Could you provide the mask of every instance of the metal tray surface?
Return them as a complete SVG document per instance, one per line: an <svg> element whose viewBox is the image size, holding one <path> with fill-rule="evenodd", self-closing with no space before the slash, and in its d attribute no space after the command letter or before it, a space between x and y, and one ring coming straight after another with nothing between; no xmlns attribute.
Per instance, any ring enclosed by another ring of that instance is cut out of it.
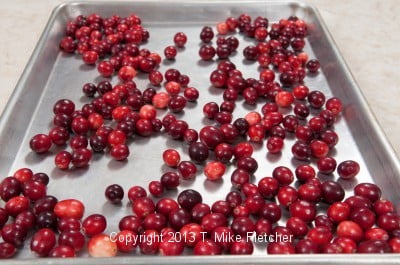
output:
<svg viewBox="0 0 400 265"><path fill-rule="evenodd" d="M222 90L210 87L209 78L210 71L216 67L216 62L203 62L197 59L199 44L199 33L202 26L215 24L229 16L237 16L245 11L253 16L263 15L273 22L293 14L306 20L310 33L306 50L312 58L319 58L323 70L314 77L306 77L305 83L313 90L318 89L330 96L337 96L343 100L345 107L344 113L335 125L340 137L334 156L339 161L350 159L358 160L362 168L356 181L342 183L350 196L352 188L358 182L375 182L382 188L384 197L394 201L399 210L400 169L399 162L378 125L358 87L315 8L301 2L244 1L150 1L118 2L112 1L68 2L59 6L54 10L31 58L0 120L0 174L3 178L13 173L17 168L30 167L33 171L49 173L51 180L48 187L48 194L53 194L60 199L75 198L82 200L86 207L85 216L95 213L102 213L107 216L108 224L106 232L118 231L118 222L123 215L131 214L131 207L126 197L121 206L110 205L103 196L106 185L117 183L123 186L126 192L133 185L147 186L148 181L159 179L162 173L171 170L162 165L162 153L167 147L178 149L184 161L188 159L187 146L162 134L147 138L135 137L130 144L131 154L127 162L113 161L110 157L96 154L89 168L70 171L62 171L54 168L54 154L58 151L53 147L48 155L36 155L30 151L28 143L32 135L49 130L52 118L52 107L55 101L62 98L69 98L81 105L90 101L81 94L81 86L87 82L98 82L102 80L94 67L84 65L78 56L67 55L59 51L58 44L63 34L65 23L79 14L98 13L103 16L115 14L123 16L136 12L142 19L144 26L150 30L150 41L144 47L162 53L164 47L171 44L173 35L180 30L189 35L186 47L178 52L176 61L163 63L160 69L176 68L191 77L191 85L199 89L200 97L197 103L190 103L182 116L192 128L198 129L211 122L203 118L202 105L209 101L221 102ZM189 257L167 257L131 255L107 259L91 259L85 254L76 259L57 260L35 258L26 242L25 247L14 260L0 261L0 264L180 264L188 263L251 264L269 263L274 264L295 263L300 264L361 264L370 263L395 264L400 259L399 255L338 255L313 255L267 256L264 244L257 244L253 256ZM169 193L175 197L179 191L186 188L193 188L201 192L206 203L225 198L225 194L231 189L230 174L234 169L231 165L222 182L208 182L200 172L194 181L184 181L177 191ZM281 155L268 155L264 145L254 145L256 151L254 156L259 163L259 167L252 181L271 175L273 168L280 164L293 168L300 163L291 159L290 147L294 140L291 136ZM244 73L245 77L258 77L257 67L242 60L242 55L238 54L231 59ZM240 117L252 110L260 110L261 104L252 107L240 102L234 113L234 118ZM140 74L136 80L139 88L144 89L149 85L145 75ZM241 40L238 53L251 41L240 36ZM336 179L337 177L320 175L321 179ZM115 85L119 81L114 76L112 81ZM163 116L167 112L159 111L159 117Z"/></svg>

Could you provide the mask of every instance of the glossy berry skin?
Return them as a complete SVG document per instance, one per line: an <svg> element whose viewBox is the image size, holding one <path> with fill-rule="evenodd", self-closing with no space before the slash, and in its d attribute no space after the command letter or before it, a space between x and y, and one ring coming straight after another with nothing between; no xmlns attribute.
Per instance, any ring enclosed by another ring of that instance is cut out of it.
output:
<svg viewBox="0 0 400 265"><path fill-rule="evenodd" d="M211 126L208 126L204 127L200 130L199 137L202 143L206 145L209 149L213 149L219 144L223 141L223 135L219 129L215 127Z"/></svg>
<svg viewBox="0 0 400 265"><path fill-rule="evenodd" d="M335 202L343 200L345 193L343 188L339 183L332 181L326 181L322 183L321 187L322 197L324 201L330 204L334 203Z"/></svg>
<svg viewBox="0 0 400 265"><path fill-rule="evenodd" d="M64 245L60 245L55 247L49 252L48 257L59 258L71 258L76 256L75 253L75 252L72 247Z"/></svg>
<svg viewBox="0 0 400 265"><path fill-rule="evenodd" d="M178 196L177 200L180 206L185 209L189 211L190 211L194 208L193 207L202 202L202 197L200 193L192 189L189 189L182 191Z"/></svg>
<svg viewBox="0 0 400 265"><path fill-rule="evenodd" d="M268 138L266 146L269 152L273 154L274 154L278 153L283 149L284 143L283 139L279 137L271 137L269 138Z"/></svg>
<svg viewBox="0 0 400 265"><path fill-rule="evenodd" d="M309 202L303 200L299 200L291 204L289 208L290 213L292 217L297 217L308 223L314 220L314 219L316 215L316 209L315 205Z"/></svg>
<svg viewBox="0 0 400 265"><path fill-rule="evenodd" d="M318 160L317 165L319 172L323 173L324 174L331 174L335 171L336 167L337 164L335 159L331 157L323 157Z"/></svg>
<svg viewBox="0 0 400 265"><path fill-rule="evenodd" d="M341 237L346 237L351 239L355 241L356 242L358 242L363 239L364 235L364 233L361 227L356 223L352 221L343 221L339 223L337 229L337 235Z"/></svg>
<svg viewBox="0 0 400 265"><path fill-rule="evenodd" d="M201 225L204 231L208 232L212 232L215 228L222 226L226 226L227 224L227 219L224 214L218 213L211 213L204 216L201 221Z"/></svg>
<svg viewBox="0 0 400 265"><path fill-rule="evenodd" d="M106 220L104 216L99 214L94 214L85 218L82 223L82 230L87 236L91 237L98 234L102 233L106 228L107 224Z"/></svg>
<svg viewBox="0 0 400 265"><path fill-rule="evenodd" d="M265 198L269 199L274 197L278 192L279 187L279 183L277 179L276 178L266 177L260 180L258 184L258 190L261 195Z"/></svg>
<svg viewBox="0 0 400 265"><path fill-rule="evenodd" d="M300 181L304 181L304 182L315 177L316 174L314 169L309 165L300 165L296 168L295 172L296 178Z"/></svg>
<svg viewBox="0 0 400 265"><path fill-rule="evenodd" d="M178 209L179 207L178 203L174 200L170 198L162 198L157 202L156 207L156 212L162 214L166 216L168 216L171 211L175 209Z"/></svg>
<svg viewBox="0 0 400 265"><path fill-rule="evenodd" d="M173 46L167 46L164 50L164 54L166 58L166 59L171 60L175 59L176 54L177 56L177 51L175 47Z"/></svg>
<svg viewBox="0 0 400 265"><path fill-rule="evenodd" d="M177 169L183 179L191 179L195 177L197 172L197 167L192 162L188 161L183 161L179 163Z"/></svg>
<svg viewBox="0 0 400 265"><path fill-rule="evenodd" d="M204 173L208 180L215 181L220 180L224 174L226 169L226 167L222 162L216 161L212 161L207 163L204 169Z"/></svg>
<svg viewBox="0 0 400 265"><path fill-rule="evenodd" d="M151 199L147 197L143 197L141 198L137 198L134 202L132 206L132 209L135 214L140 218L144 218L145 217L149 214L153 213L155 210L155 205L152 199Z"/></svg>
<svg viewBox="0 0 400 265"><path fill-rule="evenodd" d="M44 228L36 232L33 236L31 240L30 247L31 250L37 254L37 255L42 257L47 256L54 246L55 246L56 242L56 236L52 229Z"/></svg>
<svg viewBox="0 0 400 265"><path fill-rule="evenodd" d="M177 167L180 161L180 156L178 152L174 149L168 149L163 152L163 159L165 164L171 167Z"/></svg>
<svg viewBox="0 0 400 265"><path fill-rule="evenodd" d="M179 175L174 172L167 172L163 174L160 179L162 186L166 188L167 189L174 189L178 187L180 183Z"/></svg>
<svg viewBox="0 0 400 265"><path fill-rule="evenodd" d="M72 152L72 159L71 161L75 168L80 168L88 166L90 161L92 157L92 153L89 149L85 148L78 148Z"/></svg>
<svg viewBox="0 0 400 265"><path fill-rule="evenodd" d="M129 201L133 203L136 199L146 197L147 195L146 191L143 187L139 186L132 186L128 191L128 195Z"/></svg>
<svg viewBox="0 0 400 265"><path fill-rule="evenodd" d="M247 240L244 237L239 240L233 242L230 248L230 249L229 253L233 255L250 255L252 254L254 250L254 246L251 240Z"/></svg>
<svg viewBox="0 0 400 265"><path fill-rule="evenodd" d="M20 213L25 211L29 209L30 203L29 199L27 197L23 196L16 196L7 201L4 208L10 216L16 216Z"/></svg>
<svg viewBox="0 0 400 265"><path fill-rule="evenodd" d="M148 187L150 194L151 194L156 197L158 197L162 195L164 191L164 187L163 187L161 182L159 181L150 181Z"/></svg>
<svg viewBox="0 0 400 265"><path fill-rule="evenodd" d="M104 234L100 234L95 236L90 239L87 246L88 248L88 252L91 257L111 257L116 256L118 248L116 242L113 242L109 236L109 235Z"/></svg>
<svg viewBox="0 0 400 265"><path fill-rule="evenodd" d="M290 185L294 180L294 176L292 172L289 168L282 166L281 166L274 169L272 174L275 179L278 180L279 184L283 186L288 185Z"/></svg>
<svg viewBox="0 0 400 265"><path fill-rule="evenodd" d="M200 223L203 217L211 213L211 211L210 206L204 203L199 203L195 205L190 212L192 220L198 223Z"/></svg>
<svg viewBox="0 0 400 265"><path fill-rule="evenodd" d="M370 200L371 202L375 202L380 199L381 195L381 190L376 184L368 183L359 183L361 184L357 184L354 188L354 194L359 196L364 197Z"/></svg>
<svg viewBox="0 0 400 265"><path fill-rule="evenodd" d="M37 153L40 154L47 152L50 148L52 144L51 139L48 135L42 134L38 134L34 136L33 136L29 143L32 150Z"/></svg>
<svg viewBox="0 0 400 265"><path fill-rule="evenodd" d="M23 193L29 200L33 201L37 201L37 200L46 196L46 187L45 185L41 183L36 181L31 180L26 182L25 182L23 186Z"/></svg>
<svg viewBox="0 0 400 265"><path fill-rule="evenodd" d="M295 249L293 245L289 242L270 242L267 247L267 253L270 254L293 254L295 253Z"/></svg>
<svg viewBox="0 0 400 265"><path fill-rule="evenodd" d="M358 163L354 161L350 160L349 160L341 162L338 166L337 171L340 177L345 180L352 179L359 173L360 167Z"/></svg>
<svg viewBox="0 0 400 265"><path fill-rule="evenodd" d="M115 160L120 161L126 160L130 154L129 148L127 145L123 144L117 144L119 145L112 146L110 152L110 154Z"/></svg>
<svg viewBox="0 0 400 265"><path fill-rule="evenodd" d="M180 48L183 48L187 41L187 37L185 33L181 32L179 32L174 35L174 39L173 40L176 46Z"/></svg>
<svg viewBox="0 0 400 265"><path fill-rule="evenodd" d="M184 250L184 245L185 247L183 240L179 240L170 236L167 235L165 239L164 240L160 242L159 247L160 254L163 256L177 256L182 254Z"/></svg>
<svg viewBox="0 0 400 265"><path fill-rule="evenodd" d="M357 249L357 253L379 253L381 254L386 253L390 253L392 252L390 247L387 241L381 240L366 240L368 241L364 241L359 244Z"/></svg>
<svg viewBox="0 0 400 265"><path fill-rule="evenodd" d="M81 219L83 216L85 208L83 204L83 203L78 200L74 199L68 199L60 201L54 206L54 211L55 215L59 218L72 218Z"/></svg>
<svg viewBox="0 0 400 265"><path fill-rule="evenodd" d="M214 241L210 239L206 239L198 242L194 247L194 255L221 255L222 253L222 248Z"/></svg>
<svg viewBox="0 0 400 265"><path fill-rule="evenodd" d="M339 223L348 219L350 215L351 211L351 208L347 203L343 202L336 202L329 206L329 207L327 211L327 214L330 219L331 220L335 223Z"/></svg>
<svg viewBox="0 0 400 265"><path fill-rule="evenodd" d="M7 259L11 258L15 255L17 250L15 246L12 244L7 242L4 242L0 243L0 259Z"/></svg>
<svg viewBox="0 0 400 265"><path fill-rule="evenodd" d="M207 146L201 142L194 142L196 143L192 143L189 147L189 155L192 161L193 161L197 163L201 163L205 161L208 157L209 155L209 151Z"/></svg>

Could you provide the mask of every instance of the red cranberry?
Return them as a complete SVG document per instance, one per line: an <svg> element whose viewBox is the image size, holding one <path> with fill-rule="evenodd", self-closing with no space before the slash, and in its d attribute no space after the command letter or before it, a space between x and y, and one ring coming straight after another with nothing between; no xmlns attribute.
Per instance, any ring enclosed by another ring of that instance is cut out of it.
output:
<svg viewBox="0 0 400 265"><path fill-rule="evenodd" d="M267 177L265 177L261 179L258 184L258 190L262 196L268 199L272 198L278 193L279 183L277 179L275 178Z"/></svg>
<svg viewBox="0 0 400 265"><path fill-rule="evenodd" d="M72 199L68 199L60 201L54 206L54 212L58 218L67 218L69 217L74 218L81 219L83 215L85 209L83 203L78 200Z"/></svg>
<svg viewBox="0 0 400 265"><path fill-rule="evenodd" d="M293 254L295 253L295 249L293 245L289 242L285 242L281 241L283 242L270 242L267 247L267 253L270 254Z"/></svg>
<svg viewBox="0 0 400 265"><path fill-rule="evenodd" d="M326 181L324 182L323 182L321 187L322 195L323 200L328 203L331 204L335 202L343 200L345 193L343 188L339 183L332 181Z"/></svg>
<svg viewBox="0 0 400 265"><path fill-rule="evenodd" d="M215 155L217 160L221 161L223 163L227 163L232 159L233 155L233 149L230 145L225 143L220 143L222 144L217 145L214 151L215 151Z"/></svg>
<svg viewBox="0 0 400 265"><path fill-rule="evenodd" d="M316 174L314 169L311 166L307 165L301 165L297 167L295 171L296 178L301 181L305 181L304 182L315 177Z"/></svg>
<svg viewBox="0 0 400 265"><path fill-rule="evenodd" d="M375 223L375 214L370 209L366 208L358 208L353 210L350 216L350 219L358 224L362 228L365 230L366 230L372 227Z"/></svg>
<svg viewBox="0 0 400 265"><path fill-rule="evenodd" d="M317 158L321 158L326 157L329 151L329 146L324 142L320 140L314 140L310 143L310 147L312 155Z"/></svg>
<svg viewBox="0 0 400 265"><path fill-rule="evenodd" d="M289 209L292 217L298 217L303 220L303 221L308 223L315 219L316 214L316 210L315 205L309 202L301 200L299 200L290 205Z"/></svg>
<svg viewBox="0 0 400 265"><path fill-rule="evenodd" d="M260 216L268 220L272 223L275 223L279 221L282 215L282 213L281 209L276 203L272 202L268 202L264 204L260 211Z"/></svg>
<svg viewBox="0 0 400 265"><path fill-rule="evenodd" d="M199 55L201 59L206 61L213 60L211 59L215 56L216 52L215 48L210 45L204 44L206 45L202 45L199 50Z"/></svg>
<svg viewBox="0 0 400 265"><path fill-rule="evenodd" d="M337 164L335 159L331 157L323 157L318 160L317 164L319 172L323 173L324 174L332 174L336 168L336 166Z"/></svg>
<svg viewBox="0 0 400 265"><path fill-rule="evenodd" d="M30 148L35 152L39 154L47 152L50 148L52 144L51 139L48 135L42 134L36 134L30 141Z"/></svg>
<svg viewBox="0 0 400 265"><path fill-rule="evenodd" d="M207 232L211 232L216 228L222 226L226 226L227 224L227 219L223 214L217 213L211 213L209 214L204 216L201 221L201 225L204 231Z"/></svg>
<svg viewBox="0 0 400 265"><path fill-rule="evenodd" d="M205 43L209 43L212 39L214 37L214 33L211 27L205 26L202 30L200 34L200 39Z"/></svg>
<svg viewBox="0 0 400 265"><path fill-rule="evenodd" d="M151 199L147 197L140 197L142 198L137 198L133 203L132 208L133 212L140 218L142 218L154 212L155 210L155 205L152 199Z"/></svg>
<svg viewBox="0 0 400 265"><path fill-rule="evenodd" d="M287 221L286 226L293 234L296 238L301 238L307 234L308 230L307 222L306 224L304 221L297 217L290 217Z"/></svg>
<svg viewBox="0 0 400 265"><path fill-rule="evenodd" d="M291 152L292 150L293 157L299 160L305 161L310 159L311 154L311 150L308 144L305 143L301 141L297 141L292 147Z"/></svg>
<svg viewBox="0 0 400 265"><path fill-rule="evenodd" d="M310 60L306 63L306 66L307 68L310 73L314 73L318 72L319 68L320 68L320 64L318 60L314 59Z"/></svg>
<svg viewBox="0 0 400 265"><path fill-rule="evenodd" d="M179 32L174 35L174 39L173 39L176 46L180 48L183 48L187 41L187 37L185 33L181 32Z"/></svg>
<svg viewBox="0 0 400 265"><path fill-rule="evenodd" d="M129 200L133 203L136 199L146 197L147 195L146 191L143 187L139 186L134 186L130 188L128 192L128 196Z"/></svg>
<svg viewBox="0 0 400 265"><path fill-rule="evenodd" d="M389 232L393 231L400 228L400 217L395 213L384 213L379 216L377 220L377 225L383 229Z"/></svg>
<svg viewBox="0 0 400 265"><path fill-rule="evenodd" d="M46 228L42 228L44 229L41 229L33 235L30 246L31 250L40 256L47 256L51 250L52 250L56 243L56 236L54 232L50 229Z"/></svg>
<svg viewBox="0 0 400 265"><path fill-rule="evenodd" d="M116 256L117 252L118 249L117 244L115 241L111 240L110 236L105 234L100 234L95 236L90 239L87 246L89 255L92 257L111 257Z"/></svg>
<svg viewBox="0 0 400 265"><path fill-rule="evenodd" d="M339 175L342 179L351 179L355 177L359 172L360 168L359 164L357 162L350 160L349 160L341 162L338 166L337 171Z"/></svg>
<svg viewBox="0 0 400 265"><path fill-rule="evenodd" d="M143 221L143 227L145 230L149 230L150 229L155 230L159 232L167 225L167 220L165 216L161 214L157 213L153 213L146 216Z"/></svg>
<svg viewBox="0 0 400 265"><path fill-rule="evenodd" d="M43 184L39 182L30 180L30 181L25 182L23 186L23 193L26 197L32 201L35 201L46 196L46 186Z"/></svg>
<svg viewBox="0 0 400 265"><path fill-rule="evenodd" d="M374 210L377 215L381 215L387 213L394 212L394 205L389 200L381 199L375 202L373 206Z"/></svg>
<svg viewBox="0 0 400 265"><path fill-rule="evenodd" d="M296 189L292 188L294 187L286 186L284 186L279 189L277 197L280 204L286 207L287 207L297 200L298 197Z"/></svg>
<svg viewBox="0 0 400 265"><path fill-rule="evenodd" d="M15 255L17 250L15 246L12 244L7 242L4 242L0 243L0 259L7 259L11 258Z"/></svg>
<svg viewBox="0 0 400 265"><path fill-rule="evenodd" d="M162 175L160 180L163 187L164 187L167 189L174 189L178 187L180 183L179 176L179 175L174 172L167 172Z"/></svg>
<svg viewBox="0 0 400 265"><path fill-rule="evenodd" d="M226 167L222 162L216 161L211 161L207 163L204 169L204 173L208 180L214 181L219 180L221 179L225 172L226 168Z"/></svg>
<svg viewBox="0 0 400 265"><path fill-rule="evenodd" d="M390 253L392 252L390 247L388 243L386 241L382 240L368 240L360 243L357 248L357 253Z"/></svg>
<svg viewBox="0 0 400 265"><path fill-rule="evenodd" d="M320 252L318 244L317 244L310 240L306 239L301 239L303 240L299 240L295 246L295 253L300 254L315 254Z"/></svg>
<svg viewBox="0 0 400 265"><path fill-rule="evenodd" d="M322 107L325 102L325 96L322 92L318 91L312 91L308 96L308 98L307 98L310 104L313 108L317 108L318 109Z"/></svg>
<svg viewBox="0 0 400 265"><path fill-rule="evenodd" d="M194 255L218 255L222 254L222 249L217 243L210 239L206 239L198 242L194 247L194 252L193 250Z"/></svg>
<svg viewBox="0 0 400 265"><path fill-rule="evenodd" d="M119 223L119 228L121 231L126 230L132 231L132 232L136 233L141 232L142 226L141 228L142 222L143 221L136 216L130 215L129 215L122 218Z"/></svg>
<svg viewBox="0 0 400 265"><path fill-rule="evenodd" d="M260 195L257 194L257 195L248 196L245 200L244 202L244 206L248 209L251 214L254 214L259 213L265 203L264 198Z"/></svg>
<svg viewBox="0 0 400 265"><path fill-rule="evenodd" d="M307 239L319 245L324 245L328 243L332 240L333 236L332 233L327 227L323 226L320 226L310 229L307 235Z"/></svg>
<svg viewBox="0 0 400 265"><path fill-rule="evenodd" d="M305 200L307 201L316 203L320 201L322 197L321 194L321 190L319 186L311 184L302 184L298 189L298 196L301 200Z"/></svg>
<svg viewBox="0 0 400 265"><path fill-rule="evenodd" d="M272 174L275 179L278 180L279 184L283 186L288 185L290 185L294 180L294 176L292 172L289 168L281 166L275 168Z"/></svg>
<svg viewBox="0 0 400 265"><path fill-rule="evenodd" d="M88 236L93 236L102 233L106 228L107 224L106 220L104 216L99 214L94 214L87 217L83 220L82 227L83 232Z"/></svg>
<svg viewBox="0 0 400 265"><path fill-rule="evenodd" d="M174 200L169 198L163 198L159 200L156 205L156 211L166 216L168 216L171 211L175 209L178 209L179 207L178 203Z"/></svg>
<svg viewBox="0 0 400 265"><path fill-rule="evenodd" d="M205 216L211 213L211 209L210 208L207 204L202 203L198 203L192 208L191 213L192 220L199 223L202 219Z"/></svg>
<svg viewBox="0 0 400 265"><path fill-rule="evenodd" d="M92 157L92 152L88 149L84 148L80 148L75 150L74 150L72 154L72 159L71 161L73 165L77 168L87 167Z"/></svg>
<svg viewBox="0 0 400 265"><path fill-rule="evenodd" d="M189 213L186 210L182 208L177 208L179 209L175 209L170 212L168 218L170 226L177 231L178 231L185 225L189 223L190 223L191 217Z"/></svg>
<svg viewBox="0 0 400 265"><path fill-rule="evenodd" d="M238 240L233 242L230 248L230 254L235 255L250 255L253 253L254 249L254 247L252 241L248 240L247 239L242 237L242 238Z"/></svg>
<svg viewBox="0 0 400 265"><path fill-rule="evenodd" d="M372 202L375 202L380 199L381 194L381 190L380 189L377 185L370 183L361 183L357 185L356 185L354 189L354 194L359 196L364 197L368 199Z"/></svg>
<svg viewBox="0 0 400 265"><path fill-rule="evenodd" d="M352 221L343 221L341 222L340 222L337 228L337 235L340 237L346 237L351 239L355 241L355 242L359 242L364 236L364 233L361 227L356 223Z"/></svg>

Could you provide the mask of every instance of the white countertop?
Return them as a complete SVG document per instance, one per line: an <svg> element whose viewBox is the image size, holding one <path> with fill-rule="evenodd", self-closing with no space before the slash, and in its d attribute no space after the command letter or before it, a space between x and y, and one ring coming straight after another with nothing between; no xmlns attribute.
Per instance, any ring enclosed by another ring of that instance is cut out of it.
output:
<svg viewBox="0 0 400 265"><path fill-rule="evenodd" d="M400 42L400 6L398 0L345 0L338 1L326 0L308 0L307 2L315 5L319 10L323 18L363 92L375 115L396 152L400 155L400 124L398 117L400 113L400 88L398 84L400 80L399 66L400 54L399 46ZM3 110L41 34L53 8L64 0L15 0L3 2L0 8L0 67L1 88L0 93L0 112Z"/></svg>

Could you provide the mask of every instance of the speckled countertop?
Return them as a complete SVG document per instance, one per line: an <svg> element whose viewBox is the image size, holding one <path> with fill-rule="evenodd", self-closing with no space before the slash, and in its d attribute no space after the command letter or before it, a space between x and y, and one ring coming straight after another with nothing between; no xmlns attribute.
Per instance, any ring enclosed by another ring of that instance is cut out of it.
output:
<svg viewBox="0 0 400 265"><path fill-rule="evenodd" d="M400 89L398 84L400 80L399 69L400 50L398 46L400 42L400 6L398 0L345 0L338 1L324 0L309 0L305 2L315 5L319 10L323 18L363 92L374 113L396 152L400 155L400 123L398 119L400 112ZM0 7L0 78L1 82L0 95L0 112L3 110L41 34L53 8L63 0L37 0L33 1L19 0L5 1Z"/></svg>

